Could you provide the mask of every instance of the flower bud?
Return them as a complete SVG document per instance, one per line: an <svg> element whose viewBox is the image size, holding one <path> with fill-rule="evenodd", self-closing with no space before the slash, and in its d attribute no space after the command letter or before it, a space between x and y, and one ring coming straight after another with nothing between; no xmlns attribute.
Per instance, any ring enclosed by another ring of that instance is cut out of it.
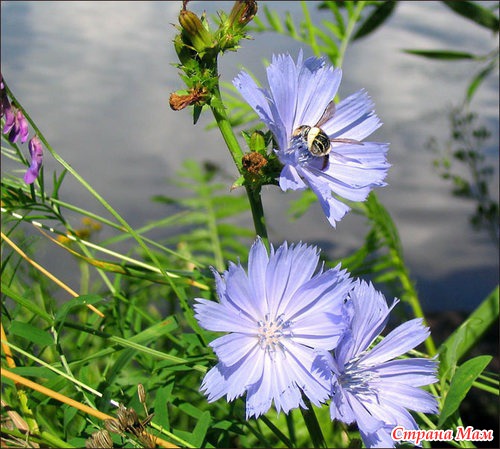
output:
<svg viewBox="0 0 500 449"><path fill-rule="evenodd" d="M241 28L251 21L256 14L258 9L257 2L254 0L237 0L234 5L229 16L228 21L230 25L233 29L237 27Z"/></svg>
<svg viewBox="0 0 500 449"><path fill-rule="evenodd" d="M28 146L31 158L31 164L24 176L24 181L28 184L32 184L38 176L40 169L42 165L43 155L43 150L41 142L37 136L34 136L29 142Z"/></svg>
<svg viewBox="0 0 500 449"><path fill-rule="evenodd" d="M204 104L207 98L208 91L204 88L191 88L187 94L171 93L169 100L170 108L176 111L181 110L185 108L190 105L196 104L200 106Z"/></svg>
<svg viewBox="0 0 500 449"><path fill-rule="evenodd" d="M198 53L202 53L213 46L212 37L209 31L205 27L197 15L192 12L185 9L182 9L179 16L179 22L185 35L191 44Z"/></svg>

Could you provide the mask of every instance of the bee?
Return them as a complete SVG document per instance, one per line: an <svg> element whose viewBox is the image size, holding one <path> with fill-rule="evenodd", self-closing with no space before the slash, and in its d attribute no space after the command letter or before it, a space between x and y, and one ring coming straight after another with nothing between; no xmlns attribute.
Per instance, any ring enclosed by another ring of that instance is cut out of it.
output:
<svg viewBox="0 0 500 449"><path fill-rule="evenodd" d="M342 138L330 138L321 128L324 124L334 116L336 108L334 100L331 100L317 123L312 127L308 125L302 125L296 128L292 133L292 137L301 137L307 145L308 150L311 155L317 157L323 157L323 165L321 170L324 170L328 163L329 159L329 154L331 150L331 143L333 142L353 144L358 144L362 145L362 142L354 139Z"/></svg>

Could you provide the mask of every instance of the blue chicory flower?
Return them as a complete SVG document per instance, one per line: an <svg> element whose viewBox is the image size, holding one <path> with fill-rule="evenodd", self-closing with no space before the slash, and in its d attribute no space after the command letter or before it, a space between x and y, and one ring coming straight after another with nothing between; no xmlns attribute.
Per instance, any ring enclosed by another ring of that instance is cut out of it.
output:
<svg viewBox="0 0 500 449"><path fill-rule="evenodd" d="M28 146L30 154L31 160L31 164L24 176L24 181L28 184L32 184L38 176L40 169L42 165L43 155L43 148L40 139L35 135L29 142Z"/></svg>
<svg viewBox="0 0 500 449"><path fill-rule="evenodd" d="M296 64L290 55L275 55L267 69L269 89L259 87L248 73L242 72L233 80L233 84L274 135L277 146L275 152L284 166L280 175L279 182L282 191L304 189L308 186L315 192L330 223L334 226L351 209L337 197L353 201L364 201L373 188L386 185L384 181L389 165L386 160L387 143L362 141L382 124L373 109L373 104L366 92L362 90L346 98L336 105L333 101L341 81L341 69L335 69L322 58L311 57L304 61L300 51ZM315 139L319 144L314 151L323 150L314 156L309 149Z"/></svg>
<svg viewBox="0 0 500 449"><path fill-rule="evenodd" d="M384 329L387 323L390 311L396 305L397 299L389 309L383 295L374 289L372 285L362 281L356 283L345 304L345 313L350 325L332 354L321 349L314 367L325 376L330 376L332 398L330 408L331 418L339 420L347 424L357 423L361 436L366 447L394 447L394 441L391 437L391 430L399 424L408 430L417 430L418 426L407 409L425 413L437 413L437 402L434 396L419 388L437 381L436 375L437 361L423 358L405 358L395 359L423 342L429 334L428 328L424 327L421 319L413 319L399 326L392 331L381 341L370 349L369 347Z"/></svg>
<svg viewBox="0 0 500 449"><path fill-rule="evenodd" d="M229 333L209 343L220 360L205 376L201 388L212 402L224 396L230 401L246 393L246 417L259 416L268 411L273 401L278 413L282 410L286 413L293 408L306 407L301 396L303 392L316 406L326 400L329 393L329 380L314 374L311 367L316 357L313 347L329 350L334 348L345 328L342 305L352 285L352 279L339 266L324 271L321 265L318 269L319 254L317 248L300 243L289 246L286 242L275 251L272 246L269 254L259 238L250 249L247 274L241 265L231 263L222 276L214 271L219 302L198 298L195 307L196 317L202 327L208 330Z"/></svg>

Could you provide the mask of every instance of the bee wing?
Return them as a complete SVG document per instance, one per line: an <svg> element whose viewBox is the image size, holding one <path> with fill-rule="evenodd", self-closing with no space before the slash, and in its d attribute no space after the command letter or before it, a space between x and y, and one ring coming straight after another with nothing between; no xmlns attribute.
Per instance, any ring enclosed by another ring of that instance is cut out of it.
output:
<svg viewBox="0 0 500 449"><path fill-rule="evenodd" d="M325 110L315 126L319 128L323 125L331 118L332 118L335 113L336 109L336 105L333 99L329 102L329 103L325 109Z"/></svg>
<svg viewBox="0 0 500 449"><path fill-rule="evenodd" d="M363 142L354 139L344 138L331 138L330 141L333 142L343 143L350 144L354 144L363 145Z"/></svg>

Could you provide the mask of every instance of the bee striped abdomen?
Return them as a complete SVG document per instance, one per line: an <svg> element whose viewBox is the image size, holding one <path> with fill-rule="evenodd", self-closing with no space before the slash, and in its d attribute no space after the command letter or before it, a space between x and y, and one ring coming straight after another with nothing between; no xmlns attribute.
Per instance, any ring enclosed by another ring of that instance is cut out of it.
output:
<svg viewBox="0 0 500 449"><path fill-rule="evenodd" d="M307 138L307 143L309 151L315 156L321 157L327 155L330 151L331 144L330 140L328 136L321 128L317 127L312 127L309 131Z"/></svg>

